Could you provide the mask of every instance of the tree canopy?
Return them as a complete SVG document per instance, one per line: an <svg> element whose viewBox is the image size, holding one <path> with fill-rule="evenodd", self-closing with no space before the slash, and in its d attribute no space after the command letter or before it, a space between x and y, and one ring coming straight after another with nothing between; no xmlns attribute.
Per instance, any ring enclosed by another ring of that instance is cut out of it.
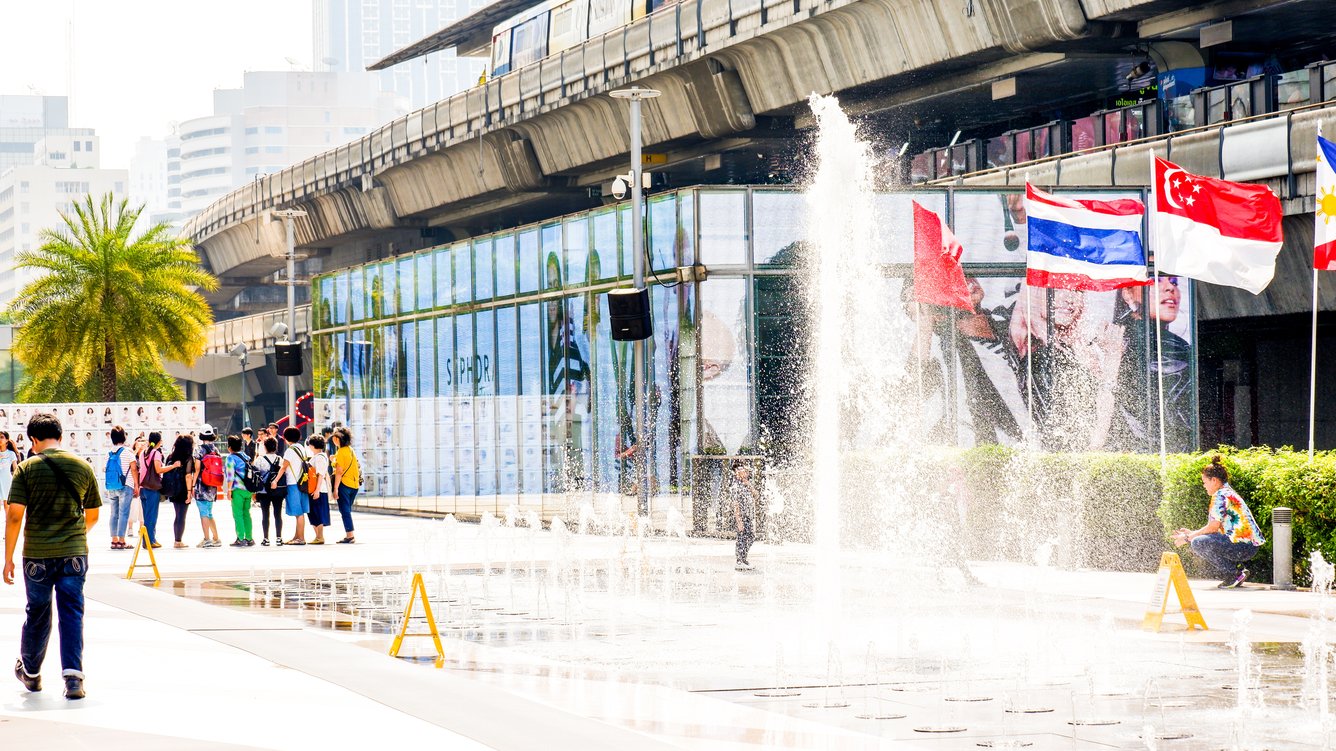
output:
<svg viewBox="0 0 1336 751"><path fill-rule="evenodd" d="M213 318L208 304L197 291L217 289L217 279L203 268L188 241L174 235L168 224L160 223L135 236L134 228L143 209L105 193L99 201L90 195L61 216L63 226L41 230L42 246L17 255L17 266L37 271L38 277L24 287L9 308L16 326L14 350L27 372L18 394L20 401L97 401L178 399L184 396L162 365L168 359L190 364L203 352Z"/></svg>

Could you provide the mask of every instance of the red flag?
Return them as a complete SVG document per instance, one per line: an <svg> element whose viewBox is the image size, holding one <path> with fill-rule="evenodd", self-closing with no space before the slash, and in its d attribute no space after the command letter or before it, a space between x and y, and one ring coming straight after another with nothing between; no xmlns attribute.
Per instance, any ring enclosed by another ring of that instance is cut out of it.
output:
<svg viewBox="0 0 1336 751"><path fill-rule="evenodd" d="M958 308L973 312L975 308L960 262L963 249L939 215L923 207L915 201L913 205L914 237L914 298L916 302Z"/></svg>
<svg viewBox="0 0 1336 751"><path fill-rule="evenodd" d="M1262 292L1273 278L1277 255L1283 244L1281 205L1278 198L1267 186L1233 182L1188 173L1177 165L1158 158L1154 159L1155 210L1151 216L1155 245L1154 249L1159 273L1243 288L1255 294Z"/></svg>

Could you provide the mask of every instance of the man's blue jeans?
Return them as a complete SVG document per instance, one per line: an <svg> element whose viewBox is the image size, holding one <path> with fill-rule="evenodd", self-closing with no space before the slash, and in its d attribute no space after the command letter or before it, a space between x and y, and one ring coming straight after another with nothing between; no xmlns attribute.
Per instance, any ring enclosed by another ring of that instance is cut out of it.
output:
<svg viewBox="0 0 1336 751"><path fill-rule="evenodd" d="M133 489L126 487L120 490L113 490L107 491L108 501L111 513L110 527L112 538L124 538L126 535L133 495Z"/></svg>
<svg viewBox="0 0 1336 751"><path fill-rule="evenodd" d="M20 654L25 670L31 675L38 675L45 657L51 631L52 600L54 595L57 610L62 671L63 675L82 675L84 585L88 564L87 556L73 556L61 558L37 559L23 558L22 562L27 599L26 618L21 631Z"/></svg>
<svg viewBox="0 0 1336 751"><path fill-rule="evenodd" d="M1220 533L1202 535L1192 539L1190 544L1192 552L1212 564L1222 576L1237 573L1240 565L1256 556L1259 547L1249 542L1231 542L1228 535Z"/></svg>

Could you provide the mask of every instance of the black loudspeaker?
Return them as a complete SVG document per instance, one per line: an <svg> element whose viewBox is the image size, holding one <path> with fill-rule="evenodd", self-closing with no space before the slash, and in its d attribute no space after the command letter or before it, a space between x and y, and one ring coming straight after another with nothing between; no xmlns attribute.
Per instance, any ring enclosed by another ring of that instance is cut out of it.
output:
<svg viewBox="0 0 1336 751"><path fill-rule="evenodd" d="M277 375L289 377L302 375L303 371L302 344L298 343L276 343L275 348L275 366Z"/></svg>
<svg viewBox="0 0 1336 751"><path fill-rule="evenodd" d="M611 326L612 339L619 341L636 341L650 338L653 333L648 289L625 288L612 290L607 295Z"/></svg>

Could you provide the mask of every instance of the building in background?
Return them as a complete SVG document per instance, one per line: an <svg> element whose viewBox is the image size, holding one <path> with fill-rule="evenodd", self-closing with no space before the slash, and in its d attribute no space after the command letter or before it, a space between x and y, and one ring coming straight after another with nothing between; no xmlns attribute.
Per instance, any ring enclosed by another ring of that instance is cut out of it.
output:
<svg viewBox="0 0 1336 751"><path fill-rule="evenodd" d="M13 167L35 163L34 148L38 142L51 137L64 135L93 136L94 130L85 128L73 129L68 126L68 97L35 95L0 95L0 174Z"/></svg>
<svg viewBox="0 0 1336 751"><path fill-rule="evenodd" d="M142 137L136 142L129 170L128 198L132 204L144 206L138 227L139 231L161 222L178 229L183 224L185 217L182 207L180 180L180 139L174 134L162 138Z"/></svg>
<svg viewBox="0 0 1336 751"><path fill-rule="evenodd" d="M124 195L129 175L125 169L100 169L98 137L89 129L86 134L72 135L69 129L58 129L62 132L33 143L29 164L10 167L0 174L0 268L7 273L0 273L0 308L7 306L21 288L33 278L33 272L14 268L17 253L41 246L40 232L44 229L62 227L60 214L72 212L74 204L91 194L96 197L108 192Z"/></svg>
<svg viewBox="0 0 1336 751"><path fill-rule="evenodd" d="M315 0L313 53L317 70L351 72L365 71L368 66L388 55L438 31L486 4L488 0ZM383 89L404 97L413 109L425 107L475 84L486 67L485 59L457 58L453 50L445 50L405 65L376 73Z"/></svg>

